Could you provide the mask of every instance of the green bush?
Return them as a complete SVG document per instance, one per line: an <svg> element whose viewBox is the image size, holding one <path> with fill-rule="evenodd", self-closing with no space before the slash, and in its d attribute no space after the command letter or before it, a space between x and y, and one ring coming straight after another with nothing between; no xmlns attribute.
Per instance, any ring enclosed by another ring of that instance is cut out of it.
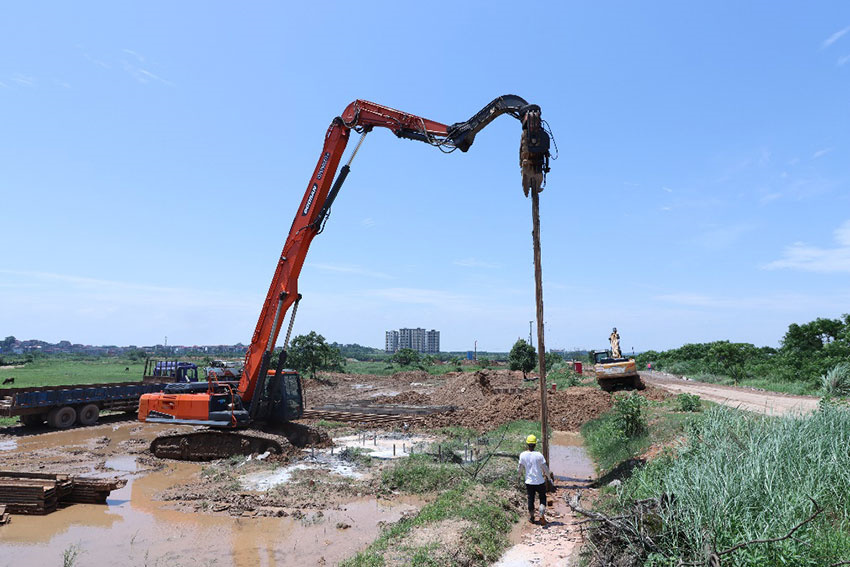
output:
<svg viewBox="0 0 850 567"><path fill-rule="evenodd" d="M701 401L700 396L694 394L682 393L677 396L677 407L679 411L688 412L696 412L701 410Z"/></svg>
<svg viewBox="0 0 850 567"><path fill-rule="evenodd" d="M845 362L837 364L821 376L821 383L824 394L828 396L838 397L842 397L850 395L850 363Z"/></svg>
<svg viewBox="0 0 850 567"><path fill-rule="evenodd" d="M625 436L629 438L634 437L646 430L647 423L644 414L643 409L646 404L646 398L635 394L621 394L614 396L614 402L613 409L617 425Z"/></svg>
<svg viewBox="0 0 850 567"><path fill-rule="evenodd" d="M435 462L431 456L423 454L417 454L397 460L394 466L384 470L382 476L384 486L392 490L399 490L414 493L421 493L433 491L450 484L456 480L461 472L457 467Z"/></svg>

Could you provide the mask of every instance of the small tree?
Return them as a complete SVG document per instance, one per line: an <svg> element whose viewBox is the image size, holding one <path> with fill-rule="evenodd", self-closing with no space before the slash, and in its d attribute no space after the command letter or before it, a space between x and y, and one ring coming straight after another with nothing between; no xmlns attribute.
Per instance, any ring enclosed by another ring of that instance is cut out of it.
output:
<svg viewBox="0 0 850 567"><path fill-rule="evenodd" d="M312 331L306 335L298 335L292 341L287 353L287 365L300 371L309 373L314 379L318 370L341 370L344 362L339 350L328 345L323 336Z"/></svg>
<svg viewBox="0 0 850 567"><path fill-rule="evenodd" d="M722 373L732 378L736 385L745 375L745 365L749 357L747 346L754 347L741 343L731 343L728 341L717 341L710 346L709 354L714 360L716 365Z"/></svg>
<svg viewBox="0 0 850 567"><path fill-rule="evenodd" d="M399 364L402 366L409 366L420 362L420 354L415 350L408 348L403 348L398 351L392 356L391 361Z"/></svg>
<svg viewBox="0 0 850 567"><path fill-rule="evenodd" d="M523 339L518 339L512 348L508 356L509 366L510 370L519 370L523 372L524 379L527 379L527 373L535 367L537 362L537 356L536 351L533 346L529 344Z"/></svg>
<svg viewBox="0 0 850 567"><path fill-rule="evenodd" d="M551 351L545 353L545 361L547 372L552 369L558 364L563 362L564 358L559 354Z"/></svg>

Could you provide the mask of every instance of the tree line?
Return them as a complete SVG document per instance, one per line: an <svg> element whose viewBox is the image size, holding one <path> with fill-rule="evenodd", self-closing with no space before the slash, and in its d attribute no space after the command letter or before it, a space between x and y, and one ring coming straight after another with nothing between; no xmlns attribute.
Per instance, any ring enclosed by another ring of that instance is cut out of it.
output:
<svg viewBox="0 0 850 567"><path fill-rule="evenodd" d="M640 366L652 363L653 368L677 374L693 375L700 374L714 374L728 376L736 382L750 378L763 378L789 382L815 382L838 365L850 363L850 313L835 319L819 318L804 324L790 324L778 348L758 347L749 343L735 343L728 341L717 341L706 343L686 344L678 348L660 352L652 350L641 353L635 358Z"/></svg>

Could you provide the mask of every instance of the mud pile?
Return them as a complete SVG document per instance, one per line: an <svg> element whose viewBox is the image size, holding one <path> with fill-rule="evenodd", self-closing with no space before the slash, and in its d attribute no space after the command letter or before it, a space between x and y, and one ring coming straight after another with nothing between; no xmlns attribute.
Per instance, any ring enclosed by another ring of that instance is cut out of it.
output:
<svg viewBox="0 0 850 567"><path fill-rule="evenodd" d="M483 431L493 429L505 423L517 420L538 420L540 413L540 403L538 391L531 390L515 394L495 394L485 397L472 404L465 403L466 407L457 411L427 417L426 422L428 427L461 426ZM598 389L590 387L575 387L556 392L548 395L549 421L551 426L558 430L576 431L586 422L599 416L610 408L612 404L610 395Z"/></svg>
<svg viewBox="0 0 850 567"><path fill-rule="evenodd" d="M392 396L379 396L373 399L372 403L376 404L409 405L422 406L431 404L431 399L428 395L414 391L408 391Z"/></svg>
<svg viewBox="0 0 850 567"><path fill-rule="evenodd" d="M638 394L650 400L657 401L663 401L675 395L668 391L646 383L646 386L644 390L638 392Z"/></svg>
<svg viewBox="0 0 850 567"><path fill-rule="evenodd" d="M483 370L472 373L460 373L448 375L445 383L430 395L433 405L452 405L462 407L473 407L481 404L494 395L490 381L488 372Z"/></svg>

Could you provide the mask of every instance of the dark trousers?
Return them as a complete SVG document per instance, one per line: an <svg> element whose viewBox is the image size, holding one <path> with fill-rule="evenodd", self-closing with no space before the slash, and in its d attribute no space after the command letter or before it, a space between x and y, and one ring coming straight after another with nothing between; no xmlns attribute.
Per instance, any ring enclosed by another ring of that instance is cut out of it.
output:
<svg viewBox="0 0 850 567"><path fill-rule="evenodd" d="M546 502L546 485L545 483L534 485L525 483L529 514L533 516L535 509L534 504L535 498L535 494L538 495L540 504L545 506Z"/></svg>

